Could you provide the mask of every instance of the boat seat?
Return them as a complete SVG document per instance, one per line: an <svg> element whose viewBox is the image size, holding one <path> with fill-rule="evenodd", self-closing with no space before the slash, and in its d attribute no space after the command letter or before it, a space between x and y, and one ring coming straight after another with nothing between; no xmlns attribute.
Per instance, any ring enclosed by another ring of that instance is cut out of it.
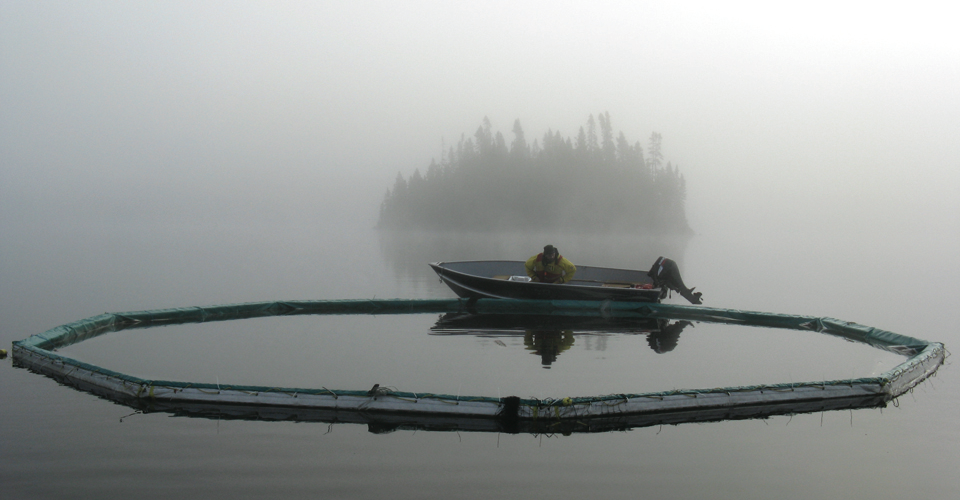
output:
<svg viewBox="0 0 960 500"><path fill-rule="evenodd" d="M592 286L597 286L615 288L630 288L641 283L633 283L617 282L615 283L599 283ZM491 278L502 280L509 280L510 275L495 275Z"/></svg>

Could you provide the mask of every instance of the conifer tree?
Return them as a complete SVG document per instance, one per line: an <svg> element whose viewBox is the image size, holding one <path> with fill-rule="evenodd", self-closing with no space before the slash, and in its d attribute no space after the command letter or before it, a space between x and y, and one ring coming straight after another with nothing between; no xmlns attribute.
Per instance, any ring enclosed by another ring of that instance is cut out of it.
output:
<svg viewBox="0 0 960 500"><path fill-rule="evenodd" d="M508 148L502 133L494 131L486 116L471 138L462 134L456 146L451 146L438 162L432 160L424 175L417 168L407 181L399 172L393 187L387 191L381 204L378 227L386 229L427 229L480 231L502 229L579 230L592 232L609 231L650 231L689 232L685 216L686 182L679 169L668 161L664 168L660 133L652 132L646 157L638 140L632 146L622 131L614 138L609 112L598 114L600 140L592 114L574 141L551 129L528 146L519 119L513 123L513 140Z"/></svg>

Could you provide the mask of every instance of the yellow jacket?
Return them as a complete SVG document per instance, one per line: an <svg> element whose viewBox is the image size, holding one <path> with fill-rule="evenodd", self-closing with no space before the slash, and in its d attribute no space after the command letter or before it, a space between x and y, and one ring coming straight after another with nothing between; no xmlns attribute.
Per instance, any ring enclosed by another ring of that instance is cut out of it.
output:
<svg viewBox="0 0 960 500"><path fill-rule="evenodd" d="M566 283L572 280L576 270L575 265L563 256L559 255L554 263L546 265L542 262L543 254L541 253L531 257L526 261L525 266L527 275L537 281L548 283Z"/></svg>

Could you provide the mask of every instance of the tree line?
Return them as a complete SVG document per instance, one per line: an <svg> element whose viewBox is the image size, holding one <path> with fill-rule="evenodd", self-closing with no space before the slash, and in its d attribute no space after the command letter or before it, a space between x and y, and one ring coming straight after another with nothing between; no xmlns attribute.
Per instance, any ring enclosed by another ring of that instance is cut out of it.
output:
<svg viewBox="0 0 960 500"><path fill-rule="evenodd" d="M630 143L621 131L615 138L608 113L590 117L574 139L563 137L559 131L548 130L541 139L528 143L518 119L514 123L510 145L499 131L494 133L486 117L472 137L462 135L457 145L443 153L439 163L434 158L423 175L418 168L408 179L399 172L392 189L388 189L381 204L378 227L384 229L420 229L476 231L508 230L605 232L620 231L670 233L690 233L685 214L686 184L679 169L663 159L660 133L651 133L645 154L639 142Z"/></svg>

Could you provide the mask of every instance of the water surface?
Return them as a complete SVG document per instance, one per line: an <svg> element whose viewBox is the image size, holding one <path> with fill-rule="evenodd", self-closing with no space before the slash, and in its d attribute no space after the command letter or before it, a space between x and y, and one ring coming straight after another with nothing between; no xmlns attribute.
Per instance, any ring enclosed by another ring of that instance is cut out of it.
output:
<svg viewBox="0 0 960 500"><path fill-rule="evenodd" d="M960 437L955 417L960 408L952 366L886 408L647 428L589 435L465 433L412 431L372 434L364 425L223 420L143 414L12 366L7 358L2 377L3 464L0 475L12 499L75 496L161 498L179 495L202 497L486 498L523 495L684 498L808 498L947 497L959 490L955 447ZM957 235L829 235L814 240L768 235L697 235L685 242L548 235L441 235L414 238L420 245L351 225L254 227L239 225L151 227L14 227L2 245L4 294L0 319L4 344L64 323L100 313L266 300L370 298L452 298L425 263L430 261L478 258L525 258L550 241L576 263L643 268L660 253L675 256L687 281L705 293L705 305L840 318L946 344L957 344L956 283L960 277ZM442 335L433 330L439 315L315 316L259 319L117 332L67 348L68 355L143 377L206 382L361 389L376 383L401 390L549 397L873 376L900 362L898 356L822 334L699 323L683 329L672 350L656 353L643 333L573 333L548 365L524 335ZM902 257L923 248L923 260Z"/></svg>

